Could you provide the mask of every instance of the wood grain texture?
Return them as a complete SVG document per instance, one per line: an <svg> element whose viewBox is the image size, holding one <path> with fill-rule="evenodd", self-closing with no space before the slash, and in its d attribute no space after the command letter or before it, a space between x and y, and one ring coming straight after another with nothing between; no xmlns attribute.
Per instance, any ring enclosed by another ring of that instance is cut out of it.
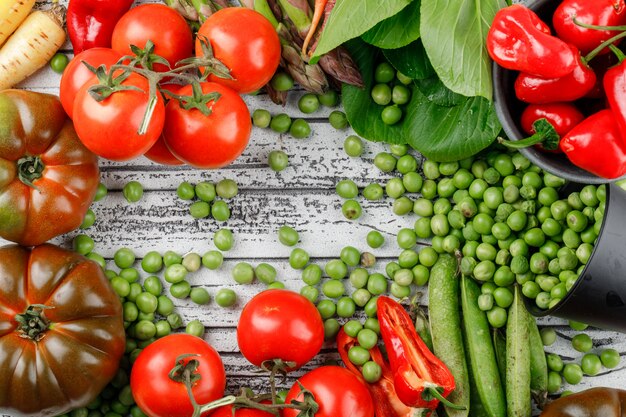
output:
<svg viewBox="0 0 626 417"><path fill-rule="evenodd" d="M364 158L349 158L342 150L343 139L352 131L336 131L326 122L331 109L323 108L312 115L301 114L296 107L302 91L291 92L287 107L275 106L264 94L244 97L250 109L265 108L274 114L282 112L307 119L314 132L309 139L299 140L267 130L254 128L249 146L241 157L230 166L218 171L195 170L188 167L163 167L143 158L125 163L101 161L102 181L110 190L105 199L92 205L98 219L93 227L57 238L54 242L70 248L72 238L79 233L88 233L96 243L96 251L106 258L111 268L115 268L111 260L116 250L122 247L131 247L140 258L150 251L172 250L182 254L195 251L201 255L213 248L212 233L224 226L234 231L236 243L234 249L225 254L225 264L215 272L204 268L190 275L191 286L204 286L213 295L221 287L232 287L240 298L233 308L220 308L213 302L205 306L196 306L188 300L176 300L177 309L186 321L198 319L207 327L205 338L221 353L227 370L229 391L233 392L246 385L258 391L268 391L267 379L237 352L236 327L242 305L265 286L259 283L243 286L234 283L229 272L237 262L270 263L278 270L278 279L291 289L298 290L302 285L299 272L289 267L288 258L291 249L278 243L276 231L282 224L289 224L299 230L301 239L299 246L311 253L312 261L321 265L338 255L343 246L351 245L374 253L379 261L374 270L380 271L401 252L395 241L395 234L403 227L412 227L417 217L413 215L398 217L392 213L390 199L372 202L360 198L364 215L356 222L347 221L341 213L342 199L335 194L334 188L339 179L352 178L360 188L375 181L383 185L391 177L372 166L373 156L386 148L381 144L367 142ZM228 202L232 212L232 218L223 224L210 219L194 220L188 213L189 203L176 197L176 188L182 182L218 181L223 178L234 178L239 184L239 194ZM561 354L565 361L579 362L582 354L572 349L570 341L574 334L565 321L557 318L541 318L540 327L550 326L557 331L557 342L545 350ZM606 370L594 377L587 377L576 387L564 385L564 389L578 390L594 386L626 388L626 361L615 370ZM586 331L594 340L594 353L606 348L613 348L626 356L626 336L618 333L592 329ZM58 95L59 77L46 67L18 87ZM141 182L146 190L143 199L135 204L126 203L121 193L122 186L132 179ZM281 173L272 172L267 165L267 155L273 149L283 149L290 157L289 167ZM387 240L382 248L373 251L366 246L365 237L370 230L379 230ZM338 358L330 344L326 344L322 354L304 370ZM287 387L294 381L292 376L280 386ZM43 7L48 1L40 0L37 7ZM71 54L71 44L63 48Z"/></svg>

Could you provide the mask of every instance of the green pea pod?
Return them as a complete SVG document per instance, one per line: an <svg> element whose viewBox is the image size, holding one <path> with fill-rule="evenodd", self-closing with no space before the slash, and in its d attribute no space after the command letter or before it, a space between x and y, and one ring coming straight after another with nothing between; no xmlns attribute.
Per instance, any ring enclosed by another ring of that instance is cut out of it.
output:
<svg viewBox="0 0 626 417"><path fill-rule="evenodd" d="M425 343L429 350L433 351L432 337L429 325L428 319L422 309L418 307L415 322L415 326L419 336Z"/></svg>
<svg viewBox="0 0 626 417"><path fill-rule="evenodd" d="M487 412L483 404L479 393L477 387L475 383L473 383L475 375L475 371L473 369L472 362L468 360L467 364L468 368L468 378L470 381L470 415L473 417L491 417ZM464 344L467 350L468 344L467 334L464 329L462 329Z"/></svg>
<svg viewBox="0 0 626 417"><path fill-rule="evenodd" d="M528 314L528 324L530 343L530 370L531 380L530 385L532 396L541 409L547 401L548 373L548 368L543 344L539 330L537 326L535 318Z"/></svg>
<svg viewBox="0 0 626 417"><path fill-rule="evenodd" d="M530 338L528 330L528 325L529 321L527 312L521 297L521 292L518 285L516 286L513 304L510 306L506 330L506 381L507 417L526 417L530 416L532 411L530 385L531 380L530 371Z"/></svg>
<svg viewBox="0 0 626 417"><path fill-rule="evenodd" d="M462 276L461 281L461 302L463 317L463 327L467 339L466 348L468 359L468 366L480 372L474 372L471 387L475 386L487 414L493 416L504 416L506 412L506 402L493 344L489 330L489 324L485 312L478 307L478 298L481 292L477 284L472 279Z"/></svg>
<svg viewBox="0 0 626 417"><path fill-rule="evenodd" d="M501 382L504 384L506 380L506 340L504 336L500 330L494 328L492 331L492 336L493 344Z"/></svg>
<svg viewBox="0 0 626 417"><path fill-rule="evenodd" d="M468 372L462 336L460 331L461 325L459 302L459 281L456 276L457 266L456 259L449 255L441 255L431 270L428 289L430 302L429 307L433 347L435 355L443 361L454 376L456 388L447 398L452 402L461 406L465 406L465 410L456 410L445 407L446 414L450 417L465 417L469 416L470 394Z"/></svg>

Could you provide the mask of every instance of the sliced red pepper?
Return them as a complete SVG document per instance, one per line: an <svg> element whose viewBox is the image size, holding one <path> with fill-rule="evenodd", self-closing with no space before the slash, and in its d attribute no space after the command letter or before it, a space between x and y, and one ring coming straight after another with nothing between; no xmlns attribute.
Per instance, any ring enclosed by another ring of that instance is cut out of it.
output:
<svg viewBox="0 0 626 417"><path fill-rule="evenodd" d="M377 363L382 369L382 375L378 382L371 384L367 383L363 380L361 368L355 365L349 360L348 353L351 347L358 345L357 338L349 337L342 328L337 337L337 347L341 358L346 367L350 371L365 383L369 390L375 405L375 413L377 417L413 417L415 414L415 409L407 406L399 399L395 391L393 380L393 376L389 367L378 347L369 349L371 360Z"/></svg>
<svg viewBox="0 0 626 417"><path fill-rule="evenodd" d="M573 70L565 76L552 78L541 77L525 72L520 73L515 82L514 87L517 98L523 102L536 104L566 101L573 101L583 97L589 93L594 87L596 82L596 74L584 61L576 49L571 45L572 50L576 55L576 64Z"/></svg>
<svg viewBox="0 0 626 417"><path fill-rule="evenodd" d="M388 297L382 296L377 300L378 316L381 332L387 351L393 376L394 386L399 399L408 406L418 408L435 409L440 401L444 401L449 406L458 407L444 399L456 388L454 378L447 366L434 355L426 346L417 333L411 319L406 311L400 304Z"/></svg>
<svg viewBox="0 0 626 417"><path fill-rule="evenodd" d="M580 26L573 20L590 25L605 26L621 26L626 24L626 5L624 0L563 0L553 14L553 26L559 38L568 43L575 45L582 53L587 54L607 40L619 33L618 31L591 29ZM602 52L608 52L607 47Z"/></svg>
<svg viewBox="0 0 626 417"><path fill-rule="evenodd" d="M555 78L562 77L573 71L576 66L577 57L566 43L558 38L551 35L548 28L532 10L525 6L516 4L499 10L495 16L487 36L487 49L492 59L502 67L535 75L546 78Z"/></svg>
<svg viewBox="0 0 626 417"><path fill-rule="evenodd" d="M572 163L602 178L613 179L623 176L626 172L626 145L620 131L617 119L611 110L604 109L588 117L571 130L566 136L561 139L560 146Z"/></svg>
<svg viewBox="0 0 626 417"><path fill-rule="evenodd" d="M111 47L111 40L114 27L118 21L131 7L133 0L70 0L66 14L68 32L75 54L94 47Z"/></svg>

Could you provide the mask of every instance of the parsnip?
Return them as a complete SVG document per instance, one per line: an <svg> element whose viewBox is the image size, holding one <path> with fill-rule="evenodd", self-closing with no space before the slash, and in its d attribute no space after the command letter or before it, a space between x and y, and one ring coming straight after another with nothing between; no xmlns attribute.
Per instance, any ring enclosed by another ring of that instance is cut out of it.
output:
<svg viewBox="0 0 626 417"><path fill-rule="evenodd" d="M63 26L64 6L56 5L45 11L36 11L30 14L0 49L0 90L12 87L22 81L47 64L54 55L65 42L66 36Z"/></svg>
<svg viewBox="0 0 626 417"><path fill-rule="evenodd" d="M0 45L2 45L24 20L31 10L36 0L0 0Z"/></svg>

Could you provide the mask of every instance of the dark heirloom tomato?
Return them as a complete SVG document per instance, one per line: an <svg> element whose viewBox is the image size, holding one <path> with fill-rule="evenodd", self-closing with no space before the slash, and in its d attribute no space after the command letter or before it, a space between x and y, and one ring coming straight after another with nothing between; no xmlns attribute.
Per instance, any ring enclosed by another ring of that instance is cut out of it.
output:
<svg viewBox="0 0 626 417"><path fill-rule="evenodd" d="M50 95L18 90L6 90L0 93L0 237L25 245L37 245L77 228L81 223L95 195L99 181L98 158L80 142L57 97Z"/></svg>
<svg viewBox="0 0 626 417"><path fill-rule="evenodd" d="M76 253L47 244L31 249L13 245L0 248L0 388L0 410L10 415L51 416L63 414L71 409L85 406L93 401L115 374L125 347L125 335L119 298L113 291L100 266Z"/></svg>

